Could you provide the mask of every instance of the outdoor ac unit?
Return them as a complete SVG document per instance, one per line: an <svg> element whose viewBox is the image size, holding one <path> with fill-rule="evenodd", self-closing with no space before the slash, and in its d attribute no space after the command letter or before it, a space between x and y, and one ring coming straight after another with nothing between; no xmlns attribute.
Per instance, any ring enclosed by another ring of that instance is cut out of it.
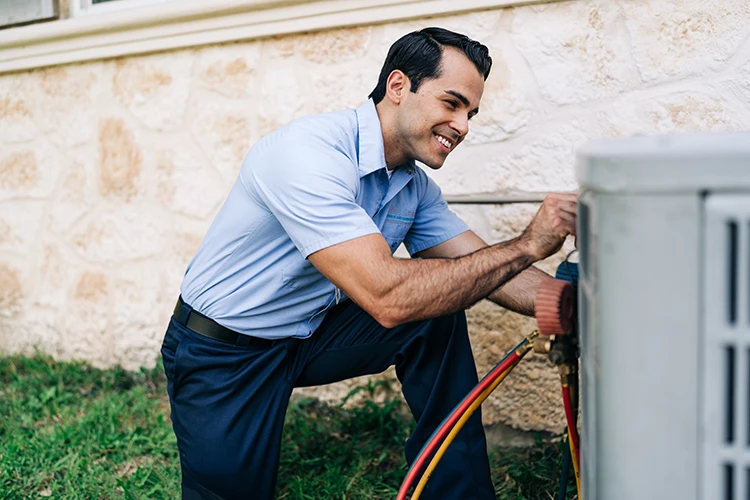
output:
<svg viewBox="0 0 750 500"><path fill-rule="evenodd" d="M695 134L604 140L588 144L578 154L577 174L580 186L578 245L580 252L579 320L581 336L582 390L582 496L584 500L747 500L750 496L750 132Z"/></svg>

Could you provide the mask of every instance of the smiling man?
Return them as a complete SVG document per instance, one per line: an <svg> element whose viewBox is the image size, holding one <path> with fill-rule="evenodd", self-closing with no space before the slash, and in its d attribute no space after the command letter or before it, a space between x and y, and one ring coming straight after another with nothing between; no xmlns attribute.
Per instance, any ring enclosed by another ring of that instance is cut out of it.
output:
<svg viewBox="0 0 750 500"><path fill-rule="evenodd" d="M437 27L406 34L390 48L375 90L360 108L302 118L263 138L247 154L236 182L187 270L162 349L182 469L183 498L268 499L274 496L284 416L293 387L320 385L395 368L417 426L405 445L406 460L411 462L437 426L478 381L463 310L484 298L530 316L539 284L550 277L530 265L556 252L575 229L575 195L549 195L524 233L512 240L489 247L448 209L439 189L416 162L437 170L469 133L469 121L478 111L491 61L485 45ZM479 411L468 422L438 466L422 497L433 499L491 499L494 495ZM392 253L403 242L414 259L396 259Z"/></svg>

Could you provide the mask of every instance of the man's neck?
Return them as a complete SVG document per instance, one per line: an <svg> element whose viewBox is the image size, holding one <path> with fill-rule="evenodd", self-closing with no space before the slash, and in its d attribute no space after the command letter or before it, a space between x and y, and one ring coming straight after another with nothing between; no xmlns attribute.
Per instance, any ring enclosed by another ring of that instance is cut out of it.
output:
<svg viewBox="0 0 750 500"><path fill-rule="evenodd" d="M402 149L399 136L396 132L396 119L394 111L389 109L384 99L376 105L376 111L380 122L383 139L384 149L384 154L386 165L389 171L393 171L398 166L407 163L408 159Z"/></svg>

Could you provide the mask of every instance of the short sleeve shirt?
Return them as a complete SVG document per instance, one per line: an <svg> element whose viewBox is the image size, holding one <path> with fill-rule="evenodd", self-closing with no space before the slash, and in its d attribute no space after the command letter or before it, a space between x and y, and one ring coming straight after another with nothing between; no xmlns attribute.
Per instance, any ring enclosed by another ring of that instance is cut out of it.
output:
<svg viewBox="0 0 750 500"><path fill-rule="evenodd" d="M397 167L389 178L386 168L381 127L373 100L368 100L361 108L304 117L270 134L254 145L243 162L238 178L186 271L181 288L182 298L195 309L224 326L241 333L263 338L309 337L320 324L327 309L347 298L311 264L307 257L316 251L362 236L381 233L393 252L403 243L412 255L453 238L469 228L448 207L438 186L414 162Z"/></svg>

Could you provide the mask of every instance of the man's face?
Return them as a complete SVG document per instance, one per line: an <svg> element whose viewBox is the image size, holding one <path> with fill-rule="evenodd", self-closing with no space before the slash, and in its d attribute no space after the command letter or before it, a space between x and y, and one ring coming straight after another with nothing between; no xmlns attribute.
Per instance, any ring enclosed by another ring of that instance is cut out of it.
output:
<svg viewBox="0 0 750 500"><path fill-rule="evenodd" d="M416 93L412 93L408 88L404 91L402 104L399 108L398 124L400 145L407 157L421 162L434 169L440 169L449 154L464 140L469 130L469 119L477 113L484 88L484 79L472 62L460 50L445 46L442 57L442 74L437 78L423 80Z"/></svg>

